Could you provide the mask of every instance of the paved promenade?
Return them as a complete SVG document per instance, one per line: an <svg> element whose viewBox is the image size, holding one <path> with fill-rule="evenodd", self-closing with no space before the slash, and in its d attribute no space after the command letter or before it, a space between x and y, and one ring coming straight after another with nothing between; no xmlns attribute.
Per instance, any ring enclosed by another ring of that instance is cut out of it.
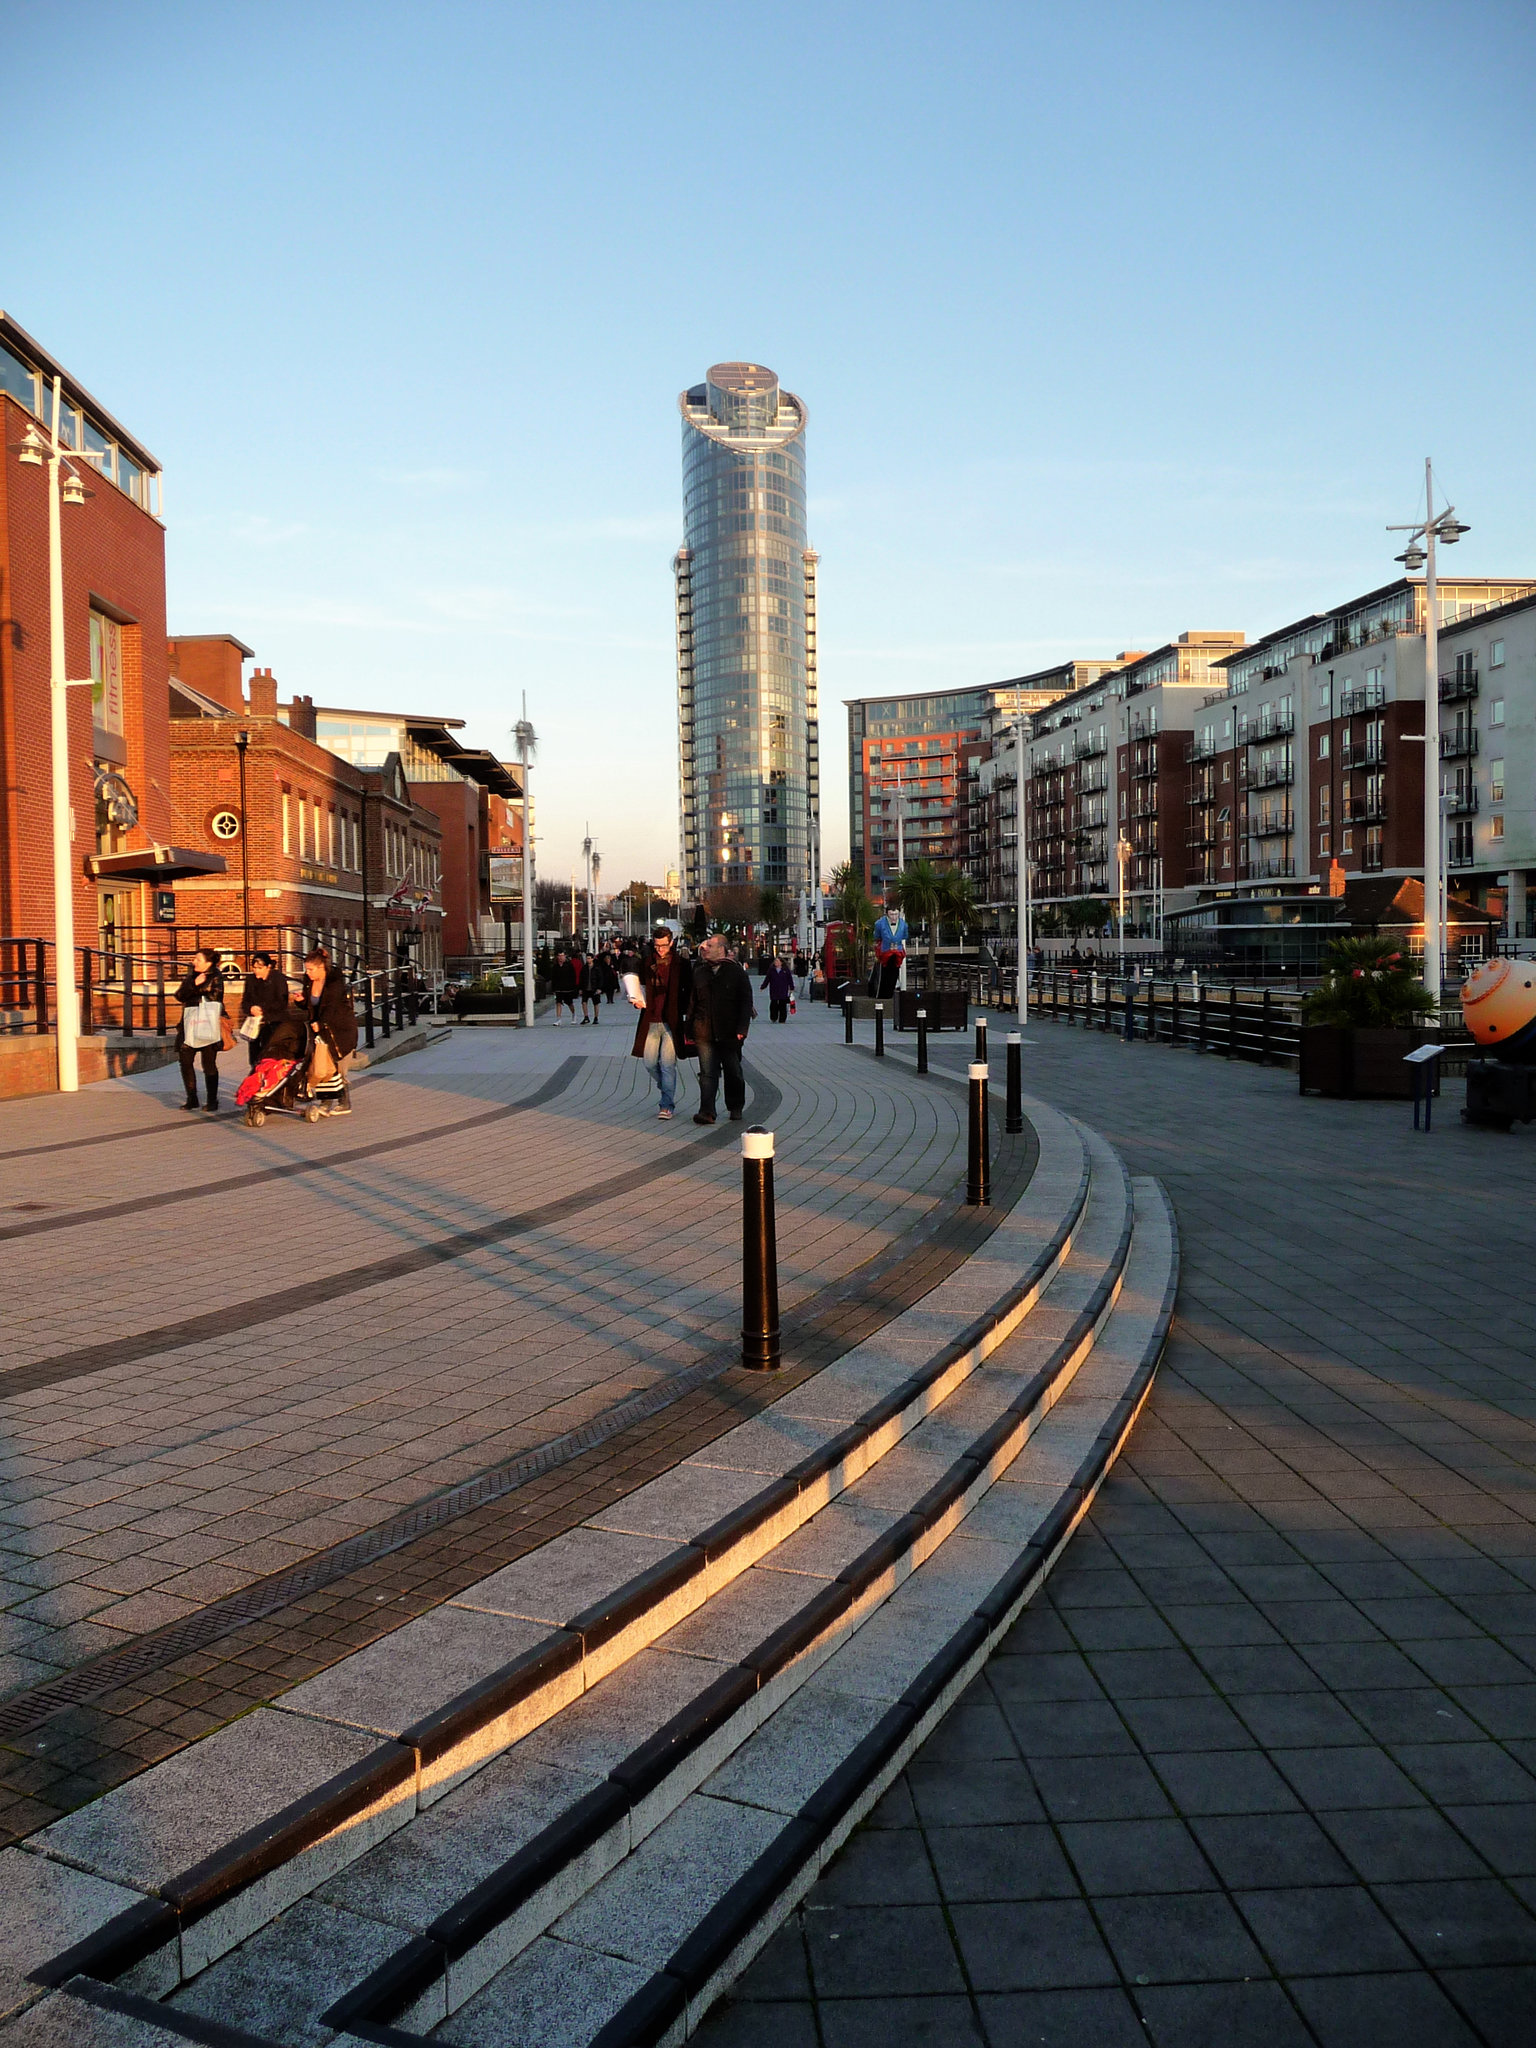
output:
<svg viewBox="0 0 1536 2048"><path fill-rule="evenodd" d="M1294 1076L1041 1024L1031 1029L1026 1087L1098 1127L1136 1171L1160 1175L1179 1215L1184 1275L1172 1342L1137 1436L1040 1602L702 2036L715 2048L1054 2044L1364 2048L1529 2048L1536 2024L1536 1130L1501 1136L1459 1126L1452 1083L1432 1137L1414 1136L1407 1106L1300 1100Z"/></svg>
<svg viewBox="0 0 1536 2048"><path fill-rule="evenodd" d="M823 1017L753 1033L749 1113L780 1133L779 1266L791 1374L775 1381L730 1372L740 1317L738 1126L694 1127L691 1080L672 1123L661 1123L618 1007L593 1028L470 1030L359 1081L352 1118L247 1130L238 1116L183 1115L174 1073L0 1108L0 1216L9 1309L0 1338L0 1833L20 1835L578 1519L595 1486L622 1493L793 1380L797 1356L814 1363L965 1254L977 1221L956 1214L964 1093L849 1058ZM637 1444L635 1424L666 1401L665 1425ZM672 1399L691 1373L700 1384L692 1405Z"/></svg>

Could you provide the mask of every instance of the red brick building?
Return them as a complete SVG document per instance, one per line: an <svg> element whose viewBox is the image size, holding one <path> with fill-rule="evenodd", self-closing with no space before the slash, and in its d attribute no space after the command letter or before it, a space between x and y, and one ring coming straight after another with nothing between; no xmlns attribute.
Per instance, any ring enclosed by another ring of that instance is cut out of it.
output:
<svg viewBox="0 0 1536 2048"><path fill-rule="evenodd" d="M69 691L69 760L74 849L74 913L77 946L116 949L126 930L151 925L153 888L194 870L221 867L220 849L190 855L178 847L172 799L165 620L164 532L159 517L159 467L154 457L12 320L0 313L0 613L7 627L0 639L0 935L51 939L53 934L52 807L47 469L22 458L51 412L55 377L61 389L60 429L85 499L61 509L66 674L94 684Z"/></svg>
<svg viewBox="0 0 1536 2048"><path fill-rule="evenodd" d="M414 801L399 758L392 752L374 769L340 759L315 739L315 708L306 696L281 705L271 670L257 669L243 688L241 667L251 651L229 635L180 638L170 643L172 798L178 833L189 848L219 850L228 862L224 875L185 882L175 891L175 929L244 954L247 930L251 946L282 950L289 961L318 940L349 967L411 964L429 971L442 967L442 829L436 811Z"/></svg>

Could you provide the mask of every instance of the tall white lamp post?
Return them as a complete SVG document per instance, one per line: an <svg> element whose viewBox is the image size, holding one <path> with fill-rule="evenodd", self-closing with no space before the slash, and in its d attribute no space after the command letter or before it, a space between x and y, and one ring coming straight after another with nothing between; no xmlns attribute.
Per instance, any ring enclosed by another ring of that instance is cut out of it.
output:
<svg viewBox="0 0 1536 2048"><path fill-rule="evenodd" d="M1027 814L1028 766L1025 749L1025 721L1021 718L1014 723L1016 763L1016 825L1018 965L1017 973L1018 1009L1021 1027L1027 1022L1030 999L1030 961L1031 917Z"/></svg>
<svg viewBox="0 0 1536 2048"><path fill-rule="evenodd" d="M54 376L52 420L47 439L33 425L28 428L18 459L23 465L47 467L50 636L50 723L57 1053L57 1076L59 1092L78 1092L79 1002L74 973L73 822L69 783L68 688L93 686L93 678L67 680L62 565L61 504L83 505L86 492L60 437L61 377Z"/></svg>
<svg viewBox="0 0 1536 2048"><path fill-rule="evenodd" d="M1422 566L1425 571L1424 861L1425 938L1424 943L1424 985L1438 1007L1442 989L1443 928L1443 831L1442 827L1438 653L1438 610L1435 543L1452 544L1471 528L1458 521L1450 504L1436 515L1431 460L1425 460L1426 520L1409 525L1388 526L1388 532L1406 532L1410 538L1398 559L1411 574Z"/></svg>
<svg viewBox="0 0 1536 2048"><path fill-rule="evenodd" d="M537 746L537 734L527 716L526 697L524 693L523 714L514 729L522 780L523 856L523 929L524 1019L526 1028L532 1028L535 1020L534 888L533 840L531 830L531 807L529 789L529 771Z"/></svg>

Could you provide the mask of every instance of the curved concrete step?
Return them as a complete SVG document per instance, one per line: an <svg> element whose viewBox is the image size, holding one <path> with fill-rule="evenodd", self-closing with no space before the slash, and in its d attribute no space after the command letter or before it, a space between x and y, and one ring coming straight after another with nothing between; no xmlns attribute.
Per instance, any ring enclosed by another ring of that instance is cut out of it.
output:
<svg viewBox="0 0 1536 2048"><path fill-rule="evenodd" d="M38 1921L1 1940L18 1979L53 1985L81 1972L159 1997L192 1977L448 1793L454 1785L627 1664L881 1464L1032 1314L1070 1247L1088 1201L1089 1164L1082 1135L1056 1111L1032 1105L1040 1158L1026 1193L967 1264L878 1335L796 1391L820 1400L750 1423L593 1521L154 1769L0 1856L30 1860L17 1879L39 1899ZM66 1947L48 1922L81 1936Z"/></svg>
<svg viewBox="0 0 1536 2048"><path fill-rule="evenodd" d="M271 2011L262 1987L308 1983L303 2025L325 2018L361 2039L401 2040L466 2004L512 1957L539 1950L541 1934L664 1835L700 1787L779 1718L788 1703L863 1642L886 1675L891 1659L878 1626L888 1611L904 1615L920 1582L922 1613L953 1578L946 1539L962 1525L975 1532L967 1567L984 1557L995 1581L1047 1515L1040 1488L1056 1503L1064 1488L1047 1474L1005 1502L982 1499L1093 1366L1093 1339L1117 1299L1130 1241L1130 1194L1117 1159L1094 1140L1094 1198L1071 1257L1026 1325L891 1457L643 1657L643 1667L614 1675L578 1704L179 1995L178 2007L230 2019ZM852 1714L861 1738L885 1712L864 1702ZM749 1818L731 1852L762 1835L766 1822ZM489 1848L502 1850L501 1861L466 1888ZM350 1969L356 1990L332 2007ZM591 1983L615 1975L604 1963ZM299 2027L281 2039L313 2038Z"/></svg>

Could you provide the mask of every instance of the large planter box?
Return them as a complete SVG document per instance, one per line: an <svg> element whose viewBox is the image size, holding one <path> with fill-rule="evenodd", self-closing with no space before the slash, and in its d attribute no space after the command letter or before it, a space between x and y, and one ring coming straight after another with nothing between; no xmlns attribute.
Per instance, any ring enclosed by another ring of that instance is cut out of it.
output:
<svg viewBox="0 0 1536 2048"><path fill-rule="evenodd" d="M520 1022L523 1015L521 993L513 988L498 993L460 992L453 1000L454 1013L460 1020L473 1017L504 1019L509 1022Z"/></svg>
<svg viewBox="0 0 1536 2048"><path fill-rule="evenodd" d="M931 993L910 990L897 992L897 1024L899 1029L916 1029L918 1007L926 1010L929 1029L965 1031L969 1023L969 1000L965 991L936 991Z"/></svg>
<svg viewBox="0 0 1536 2048"><path fill-rule="evenodd" d="M1406 1055L1423 1044L1435 1042L1434 1034L1420 1027L1361 1029L1322 1025L1304 1025L1300 1031L1299 1087L1301 1093L1314 1092L1335 1098L1412 1100L1414 1092L1414 1069L1406 1064ZM1434 1094L1440 1093L1438 1072L1433 1075Z"/></svg>

